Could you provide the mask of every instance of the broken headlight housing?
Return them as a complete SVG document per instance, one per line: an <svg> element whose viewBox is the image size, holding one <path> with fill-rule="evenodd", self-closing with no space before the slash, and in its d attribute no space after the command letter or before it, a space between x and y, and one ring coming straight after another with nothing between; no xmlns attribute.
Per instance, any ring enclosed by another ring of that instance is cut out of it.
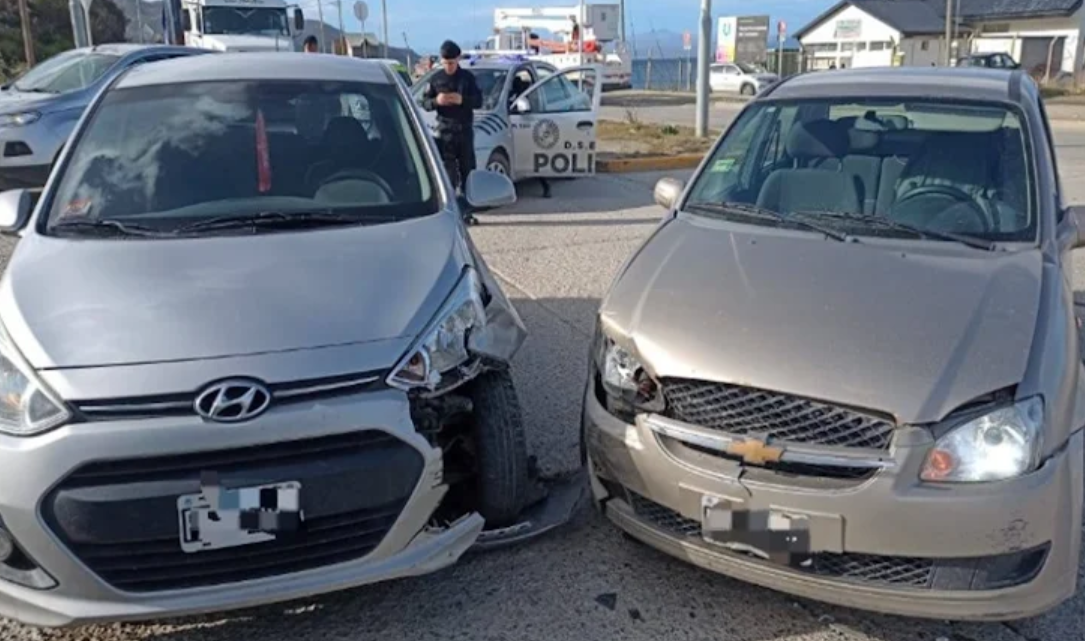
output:
<svg viewBox="0 0 1085 641"><path fill-rule="evenodd" d="M592 354L595 367L596 387L601 389L603 393L600 399L611 414L629 423L633 423L638 413L656 413L664 411L665 403L659 383L649 374L640 361L632 352L616 343L597 325L596 334Z"/></svg>
<svg viewBox="0 0 1085 641"><path fill-rule="evenodd" d="M933 482L984 482L1005 480L1018 477L1036 469L1040 462L1044 408L1041 397L1032 397L1008 406L997 408L961 424L939 438L927 456L920 474L922 480Z"/></svg>
<svg viewBox="0 0 1085 641"><path fill-rule="evenodd" d="M407 353L396 365L386 380L390 386L407 391L421 388L430 392L443 392L471 378L477 373L478 361L469 351L468 343L473 332L481 331L486 323L486 312L482 297L482 287L477 274L472 268L467 268L434 319Z"/></svg>
<svg viewBox="0 0 1085 641"><path fill-rule="evenodd" d="M18 436L30 436L50 430L66 422L72 416L64 404L40 379L18 351L5 328L0 323L0 433Z"/></svg>

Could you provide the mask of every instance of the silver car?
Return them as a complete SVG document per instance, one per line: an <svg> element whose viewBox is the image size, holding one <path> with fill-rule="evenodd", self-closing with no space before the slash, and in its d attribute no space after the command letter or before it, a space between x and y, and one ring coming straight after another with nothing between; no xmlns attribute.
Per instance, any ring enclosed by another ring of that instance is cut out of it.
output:
<svg viewBox="0 0 1085 641"><path fill-rule="evenodd" d="M1085 380L1075 316L1071 250L1085 245L1085 212L1063 203L1054 147L1038 86L1020 71L904 67L801 74L784 81L748 103L686 185L671 178L658 182L655 200L668 211L653 235L631 256L600 305L591 372L585 385L582 441L596 503L611 520L634 537L689 563L801 597L900 615L945 619L1008 620L1039 615L1072 597L1080 581L1085 465Z"/></svg>
<svg viewBox="0 0 1085 641"><path fill-rule="evenodd" d="M99 91L121 73L132 66L184 56L211 53L207 50L168 45L108 44L65 51L44 61L4 86L0 92L0 188L41 187L62 147L85 109Z"/></svg>
<svg viewBox="0 0 1085 641"><path fill-rule="evenodd" d="M193 57L134 68L112 83L90 106L39 197L23 190L0 193L0 230L21 236L0 287L0 615L43 626L151 618L256 605L437 570L455 561L486 532L505 526L524 536L521 514L546 495L531 478L520 411L508 364L526 337L525 327L465 232L451 187L402 84L384 64L343 57L241 53ZM468 180L467 197L475 207L492 207L516 201L507 177L477 170ZM357 102L366 102L366 124L351 114Z"/></svg>

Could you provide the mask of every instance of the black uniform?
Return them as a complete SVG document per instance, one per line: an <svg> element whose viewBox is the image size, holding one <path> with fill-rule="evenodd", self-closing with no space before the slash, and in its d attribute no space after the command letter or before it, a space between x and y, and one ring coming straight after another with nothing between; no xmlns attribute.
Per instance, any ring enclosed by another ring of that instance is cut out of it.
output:
<svg viewBox="0 0 1085 641"><path fill-rule="evenodd" d="M474 149L474 110L482 107L482 95L474 74L459 66L454 74L439 72L433 75L423 98L423 108L437 113L438 132L437 139L442 159L453 183L465 194L467 175L477 167ZM463 99L460 105L439 106L435 100L440 93L459 93Z"/></svg>

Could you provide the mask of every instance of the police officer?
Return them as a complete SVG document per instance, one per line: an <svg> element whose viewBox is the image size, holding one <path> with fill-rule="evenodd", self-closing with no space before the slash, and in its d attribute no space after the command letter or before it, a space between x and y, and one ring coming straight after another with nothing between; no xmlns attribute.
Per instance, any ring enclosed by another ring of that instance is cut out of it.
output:
<svg viewBox="0 0 1085 641"><path fill-rule="evenodd" d="M482 96L474 75L458 64L462 51L457 44L449 40L442 44L440 50L440 62L444 72L434 74L423 97L423 108L429 111L436 111L438 128L437 141L446 170L454 185L459 189L461 196L465 196L467 177L477 166L474 149L474 110L482 107ZM467 222L475 222L473 216L467 214Z"/></svg>

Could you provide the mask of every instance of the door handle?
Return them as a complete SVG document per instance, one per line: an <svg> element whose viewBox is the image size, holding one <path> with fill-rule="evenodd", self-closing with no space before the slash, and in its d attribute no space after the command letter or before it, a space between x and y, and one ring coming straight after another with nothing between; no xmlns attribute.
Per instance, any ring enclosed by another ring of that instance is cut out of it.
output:
<svg viewBox="0 0 1085 641"><path fill-rule="evenodd" d="M581 121L577 123L577 129L589 129L593 127L594 123L590 121Z"/></svg>

